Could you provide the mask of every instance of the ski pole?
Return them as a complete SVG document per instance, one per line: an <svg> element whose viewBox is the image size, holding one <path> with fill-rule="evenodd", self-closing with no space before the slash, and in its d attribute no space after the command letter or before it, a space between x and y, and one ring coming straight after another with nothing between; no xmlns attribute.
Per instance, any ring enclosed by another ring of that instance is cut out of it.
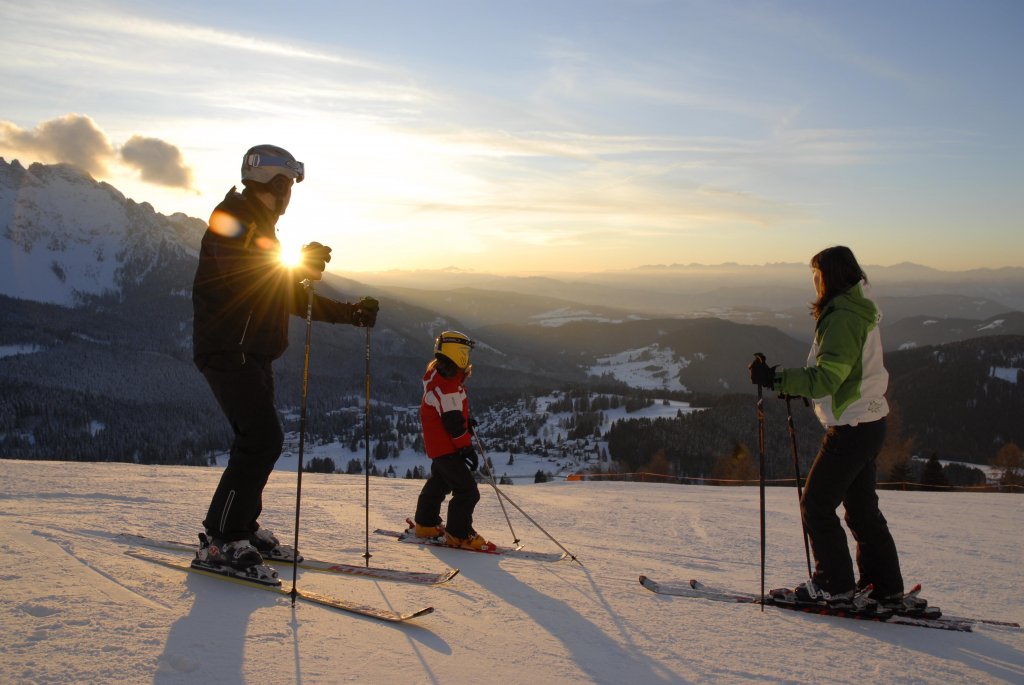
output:
<svg viewBox="0 0 1024 685"><path fill-rule="evenodd" d="M793 456L795 474L798 497L798 503L802 504L802 488L796 434L791 407L791 397L785 394L788 430L790 437ZM813 578L813 574L809 544L809 538L806 527L804 523L801 510L800 517L809 578Z"/></svg>
<svg viewBox="0 0 1024 685"><path fill-rule="evenodd" d="M765 538L766 534L765 517L765 418L762 386L757 383L757 402L756 407L759 449L759 478L760 520L760 597L761 611L764 612L765 596L765 568L766 546ZM761 353L755 353L755 359L766 364L766 356Z"/></svg>
<svg viewBox="0 0 1024 685"><path fill-rule="evenodd" d="M489 477L489 483L494 489L503 513L513 538L513 544L520 547L520 540L515 533L503 501L494 478L493 469L487 466L487 456L482 441L476 433L475 429L471 429L473 437L476 440L478 448L484 461L485 468Z"/></svg>
<svg viewBox="0 0 1024 685"><path fill-rule="evenodd" d="M502 490L495 485L495 489L497 493L516 509L529 521L553 542L573 560L583 566L579 559L560 543L538 523L518 505Z"/></svg>
<svg viewBox="0 0 1024 685"><path fill-rule="evenodd" d="M370 369L371 347L371 329L367 325L366 330L365 355L365 407L364 411L365 471L365 551L364 556L365 564L368 568L371 555L369 549L369 485L370 463L370 398L371 380Z"/></svg>
<svg viewBox="0 0 1024 685"><path fill-rule="evenodd" d="M308 387L308 374L310 354L312 322L312 313L314 298L314 290L312 282L308 279L304 279L301 283L307 294L306 321L305 341L300 414L300 427L298 461L296 507L293 553L293 569L292 586L290 594L292 607L294 607L297 595L297 573L299 553L299 533L302 477L304 450Z"/></svg>

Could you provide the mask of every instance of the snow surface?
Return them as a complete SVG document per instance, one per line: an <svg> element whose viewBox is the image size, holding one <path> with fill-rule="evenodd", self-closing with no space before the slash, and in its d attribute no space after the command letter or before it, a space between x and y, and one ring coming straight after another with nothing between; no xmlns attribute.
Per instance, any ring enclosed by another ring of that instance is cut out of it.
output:
<svg viewBox="0 0 1024 685"><path fill-rule="evenodd" d="M996 377L1011 383L1016 383L1018 378L1019 369L1015 367L993 367L992 374Z"/></svg>
<svg viewBox="0 0 1024 685"><path fill-rule="evenodd" d="M679 372L690 364L689 359L678 357L672 348L662 348L659 344L655 343L644 347L628 350L612 355L597 358L595 365L587 370L588 375L599 376L610 374L616 379L636 388L683 391L688 390L679 380Z"/></svg>
<svg viewBox="0 0 1024 685"><path fill-rule="evenodd" d="M564 482L508 486L503 490L585 564L534 562L403 544L370 534L373 565L433 571L457 565L462 572L448 585L428 588L300 571L299 586L374 605L402 610L432 604L436 613L397 626L300 603L293 609L285 597L168 569L126 556L112 532L135 531L170 538L192 537L220 473L219 469L113 464L0 460L0 550L6 553L0 606L0 681L7 683L531 683L986 683L1024 683L1024 633L987 629L965 634L849 620L651 594L636 583L640 573L663 580L694 578L756 592L759 578L758 489L632 483ZM1021 621L1023 497L1013 495L882 491L881 505L894 530L906 578L925 583L928 598L949 612ZM363 477L305 474L302 481L301 548L307 555L361 565L366 542ZM806 572L793 489L771 488L767 491L768 585L794 584ZM396 527L413 509L421 481L370 479L369 526ZM266 490L263 523L285 538L294 533L295 473L274 472ZM484 486L475 525L499 544L512 540L492 490ZM556 550L541 532L516 513L512 524L529 549Z"/></svg>
<svg viewBox="0 0 1024 685"><path fill-rule="evenodd" d="M481 414L476 436L494 467L496 478L506 477L516 480L533 480L539 469L553 477L563 477L600 465L595 456L607 455L607 440L592 438L584 440L568 440L567 431L560 423L572 417L572 412L551 412L547 414L547 421L538 428L537 435L553 444L565 446L566 457L562 457L559 450L551 450L552 456L546 457L533 454L500 450L488 439L494 418L490 413ZM669 418L699 410L683 400L656 399L652 404L629 412L621 405L617 408L601 410L605 419L598 430L602 435L607 434L615 423L622 420ZM303 456L304 464L309 464L313 458L330 458L338 470L345 471L349 461L355 459L362 465L365 460L365 446L352 450L341 442L305 443ZM396 457L373 461L380 473L385 473L390 466L399 479L418 465L422 470L430 465L424 453L405 446ZM274 469L295 472L298 467L298 432L288 432L285 437L284 451ZM554 395L536 397L536 415L550 412L550 406L560 398ZM405 407L392 407L395 413L405 413L414 424L418 424L419 404ZM227 465L228 453L216 454L218 466ZM349 407L344 410L358 415L357 420L361 420L363 407ZM291 420L299 420L298 408L286 413ZM514 457L512 464L508 464L510 455Z"/></svg>
<svg viewBox="0 0 1024 685"><path fill-rule="evenodd" d="M594 313L585 308L565 307L536 314L529 317L533 322L545 327L559 327L568 323L581 322L622 323L622 318L615 319Z"/></svg>
<svg viewBox="0 0 1024 685"><path fill-rule="evenodd" d="M35 353L42 349L40 346L32 344L19 344L17 345L0 345L0 358Z"/></svg>

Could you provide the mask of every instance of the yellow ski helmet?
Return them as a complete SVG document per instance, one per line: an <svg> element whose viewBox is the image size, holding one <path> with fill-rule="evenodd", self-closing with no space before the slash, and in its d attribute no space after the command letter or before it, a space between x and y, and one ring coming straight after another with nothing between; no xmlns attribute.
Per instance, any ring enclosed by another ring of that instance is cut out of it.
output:
<svg viewBox="0 0 1024 685"><path fill-rule="evenodd" d="M465 334L457 331L444 331L436 338L434 347L435 355L441 355L452 361L459 369L466 370L470 365L470 351L477 344Z"/></svg>

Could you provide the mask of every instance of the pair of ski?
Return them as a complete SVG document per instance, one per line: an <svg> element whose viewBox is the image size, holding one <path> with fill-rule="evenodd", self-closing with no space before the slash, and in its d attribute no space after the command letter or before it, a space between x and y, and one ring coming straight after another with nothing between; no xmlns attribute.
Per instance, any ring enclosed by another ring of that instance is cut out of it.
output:
<svg viewBox="0 0 1024 685"><path fill-rule="evenodd" d="M199 565L137 549L124 552L129 556L174 569L229 581L292 597L292 591L281 587L276 571L267 566L258 566L256 571L248 575L233 569ZM297 563L302 568L316 571L370 579L398 581L422 585L438 585L449 581L458 573L458 569L450 569L440 573L430 573L379 568L369 568L346 564L340 564L312 559L303 559ZM402 622L434 612L432 605L408 612L398 612L348 601L322 594L295 588L295 598L315 604L388 622ZM119 534L119 539L129 543L151 548L181 552L196 553L196 545L175 541L163 541L134 534ZM292 559L272 558L267 559L270 563L293 563Z"/></svg>
<svg viewBox="0 0 1024 685"><path fill-rule="evenodd" d="M374 579L425 585L438 585L448 582L459 573L459 569L451 568L439 573L422 572L394 569L369 567L325 561L300 557L298 564L299 568L319 572ZM164 541L133 534L122 533L117 537L122 541L143 546L185 552L195 552L196 545L178 541ZM265 556L265 561L272 564L292 564L293 560L290 555L294 551L289 547L282 547L288 552L288 556Z"/></svg>
<svg viewBox="0 0 1024 685"><path fill-rule="evenodd" d="M303 569L369 579L386 580L424 585L438 585L448 582L460 571L455 567L440 573L431 573L356 566L300 557L297 565ZM264 565L257 574L250 577L234 570L215 567L202 567L136 549L126 551L127 555L167 567L225 580L290 596L292 592L281 587L275 570ZM295 588L295 597L315 604L390 622L401 622L433 612L433 607L424 607L411 612L402 613L359 604ZM123 533L118 536L122 541L146 547L181 552L196 553L196 546L184 542L159 540L139 535ZM558 561L566 558L567 554L528 552L518 547L512 548L500 546L493 550L469 550L462 548L449 548L542 561ZM391 537L398 541L415 544L445 546L442 539L414 537L410 530L399 532L377 529L375 533ZM294 563L291 558L270 557L266 560L271 563Z"/></svg>
<svg viewBox="0 0 1024 685"><path fill-rule="evenodd" d="M429 538L417 537L413 531L415 525L411 519L405 519L409 528L403 531L376 529L374 533L392 538L400 542L420 545L433 546L485 554L506 556L510 558L550 562L557 562L567 558L568 554L564 552L539 552L523 550L522 546L511 547L497 546L493 549L474 549L463 547L452 547L447 544L444 537L433 537Z"/></svg>
<svg viewBox="0 0 1024 685"><path fill-rule="evenodd" d="M348 601L322 594L295 588L295 598L318 605L388 622L399 623L434 612L432 605L409 612L398 612ZM182 560L168 557L141 550L134 549L124 552L129 556L174 569L206 576L265 590L288 597L292 597L292 591L283 587L279 584L264 582L221 570L193 566Z"/></svg>
<svg viewBox="0 0 1024 685"><path fill-rule="evenodd" d="M937 617L915 616L899 614L893 614L885 617L829 607L819 604L806 604L781 601L771 594L767 594L764 599L765 604L779 608L817 614L953 631L970 632L978 625L1019 631L1021 624L1013 622L944 615ZM717 601L752 604L760 604L761 599L759 595L734 591L727 589L707 586L693 578L687 582L658 582L642 575L638 578L641 585L652 592L665 595L699 598Z"/></svg>

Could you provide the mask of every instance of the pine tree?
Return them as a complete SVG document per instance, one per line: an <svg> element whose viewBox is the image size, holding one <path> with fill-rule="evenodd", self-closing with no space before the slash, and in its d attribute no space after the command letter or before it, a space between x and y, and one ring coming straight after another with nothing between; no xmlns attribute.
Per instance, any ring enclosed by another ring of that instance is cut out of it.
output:
<svg viewBox="0 0 1024 685"><path fill-rule="evenodd" d="M758 468L753 459L748 448L745 444L740 443L735 445L732 454L721 457L716 463L713 470L714 478L731 481L750 481L759 479Z"/></svg>
<svg viewBox="0 0 1024 685"><path fill-rule="evenodd" d="M893 473L894 468L901 463L909 465L914 445L914 439L904 437L902 412L896 404L890 402L890 412L886 419L886 433L884 442L876 461L880 478L888 477L890 481L910 482L911 478L906 477L896 478Z"/></svg>
<svg viewBox="0 0 1024 685"><path fill-rule="evenodd" d="M890 469L888 478L889 482L902 484L903 489L913 481L913 469L909 458L905 458L893 464Z"/></svg>
<svg viewBox="0 0 1024 685"><path fill-rule="evenodd" d="M941 464L938 459L937 454L933 453L925 465L921 478L921 484L927 486L947 486L948 482Z"/></svg>
<svg viewBox="0 0 1024 685"><path fill-rule="evenodd" d="M1011 442L1004 445L998 452L993 465L1003 470L1000 480L1001 485L1024 485L1024 453L1016 444Z"/></svg>
<svg viewBox="0 0 1024 685"><path fill-rule="evenodd" d="M671 465L666 456L664 449L659 449L652 457L650 461L646 465L643 470L650 473L667 476L671 474Z"/></svg>

